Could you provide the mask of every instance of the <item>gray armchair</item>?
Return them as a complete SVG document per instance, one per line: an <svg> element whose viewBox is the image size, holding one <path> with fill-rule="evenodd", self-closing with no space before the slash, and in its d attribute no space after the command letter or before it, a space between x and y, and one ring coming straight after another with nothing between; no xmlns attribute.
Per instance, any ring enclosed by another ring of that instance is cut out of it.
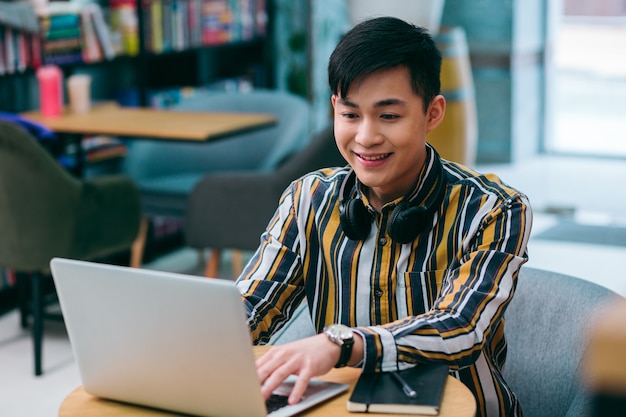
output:
<svg viewBox="0 0 626 417"><path fill-rule="evenodd" d="M255 251L260 242L260 237L277 207L279 198L290 182L309 172L323 167L342 166L347 164L336 147L332 126L315 136L307 146L290 157L273 171L261 173L251 171L243 172L225 172L209 174L201 179L190 194L185 225L185 238L188 246L199 249L211 248L213 252L207 264L206 276L215 277L219 268L220 251L226 249ZM232 271L237 275L241 269L240 258L236 256Z"/></svg>
<svg viewBox="0 0 626 417"><path fill-rule="evenodd" d="M520 273L515 295L505 314L506 325L505 330L508 346L507 362L503 373L505 378L519 398L525 417L587 417L590 411L589 397L581 383L579 374L593 314L610 300L619 296L610 290L592 282L553 272L524 267Z"/></svg>
<svg viewBox="0 0 626 417"><path fill-rule="evenodd" d="M173 111L208 111L266 113L277 115L277 122L274 126L240 134L220 140L203 143L192 143L177 141L149 140L133 140L128 143L129 149L123 165L123 172L135 180L140 190L143 218L139 242L131 264L140 267L144 243L147 237L147 222L150 217L160 216L184 220L189 196L196 183L207 173L242 171L265 172L272 170L289 155L305 146L309 137L309 105L305 99L286 92L274 90L254 90L249 92L212 92L191 97L172 107Z"/></svg>
<svg viewBox="0 0 626 417"><path fill-rule="evenodd" d="M12 269L18 273L17 283L20 288L31 287L31 302L24 298L20 300L22 326L26 327L31 313L34 351L35 375L42 374L42 346L44 307L42 282L48 269L51 257L60 257L89 260L98 259L131 248L138 231L140 219L140 206L138 190L130 178L118 175L100 177L90 180L80 180L71 175L28 133L20 127L12 123L0 121L0 267Z"/></svg>

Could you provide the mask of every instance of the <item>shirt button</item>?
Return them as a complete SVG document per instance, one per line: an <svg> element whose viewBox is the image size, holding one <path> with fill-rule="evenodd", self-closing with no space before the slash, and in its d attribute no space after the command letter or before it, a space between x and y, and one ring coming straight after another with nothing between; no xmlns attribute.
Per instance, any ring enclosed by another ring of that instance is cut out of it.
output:
<svg viewBox="0 0 626 417"><path fill-rule="evenodd" d="M379 240L379 244L382 246L386 245L387 243L387 239L385 237L381 237Z"/></svg>
<svg viewBox="0 0 626 417"><path fill-rule="evenodd" d="M374 293L376 297L382 297L383 295L383 291L379 288L377 288Z"/></svg>

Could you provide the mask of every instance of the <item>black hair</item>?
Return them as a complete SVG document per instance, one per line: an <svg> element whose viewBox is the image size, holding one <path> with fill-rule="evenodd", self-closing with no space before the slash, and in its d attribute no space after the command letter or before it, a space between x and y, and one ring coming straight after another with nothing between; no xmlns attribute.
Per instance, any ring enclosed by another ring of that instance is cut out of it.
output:
<svg viewBox="0 0 626 417"><path fill-rule="evenodd" d="M413 91L423 99L425 112L434 97L440 93L441 54L427 30L394 17L380 17L362 21L344 35L331 55L328 66L329 86L334 95L345 97L352 83L380 70L406 66L409 71Z"/></svg>

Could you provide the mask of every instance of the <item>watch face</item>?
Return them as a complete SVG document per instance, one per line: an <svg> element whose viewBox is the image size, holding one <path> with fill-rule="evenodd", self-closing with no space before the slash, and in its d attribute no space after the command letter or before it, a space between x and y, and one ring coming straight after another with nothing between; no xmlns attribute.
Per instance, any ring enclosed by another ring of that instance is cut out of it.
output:
<svg viewBox="0 0 626 417"><path fill-rule="evenodd" d="M333 325L327 327L328 332L332 334L333 336L334 337L340 340L348 339L353 337L353 333L350 327L340 324L333 324Z"/></svg>

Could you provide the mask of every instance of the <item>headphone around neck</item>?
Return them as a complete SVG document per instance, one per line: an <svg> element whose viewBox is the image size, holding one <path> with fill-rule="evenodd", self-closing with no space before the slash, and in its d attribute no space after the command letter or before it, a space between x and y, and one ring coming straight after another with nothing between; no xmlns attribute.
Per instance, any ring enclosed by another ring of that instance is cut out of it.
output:
<svg viewBox="0 0 626 417"><path fill-rule="evenodd" d="M435 212L440 206L445 195L446 182L443 173L443 169L440 159L436 157L434 163L437 172L428 183L424 185L418 194L413 200L409 200L407 196L397 204L390 215L387 230L388 234L394 241L402 244L411 242L428 224ZM346 236L353 240L365 240L371 231L372 216L360 197L350 198L356 186L356 174L352 172L344 185L340 205L340 224ZM429 198L426 205L420 205L415 201L422 201L431 193L433 186L436 187L431 198Z"/></svg>

